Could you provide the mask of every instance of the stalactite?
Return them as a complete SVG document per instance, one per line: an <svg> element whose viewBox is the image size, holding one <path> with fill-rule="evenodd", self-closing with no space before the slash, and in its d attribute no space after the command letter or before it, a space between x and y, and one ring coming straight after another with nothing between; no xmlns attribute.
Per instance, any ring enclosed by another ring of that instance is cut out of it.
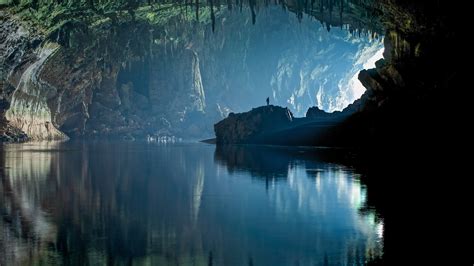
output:
<svg viewBox="0 0 474 266"><path fill-rule="evenodd" d="M344 0L340 0L340 21L341 27L342 29L343 19L344 3Z"/></svg>
<svg viewBox="0 0 474 266"><path fill-rule="evenodd" d="M196 15L196 21L199 22L199 0L195 0L195 5L196 11L195 9Z"/></svg>
<svg viewBox="0 0 474 266"><path fill-rule="evenodd" d="M255 24L256 20L255 4L256 6L255 0L249 0L249 5L251 10L252 20L252 24Z"/></svg>
<svg viewBox="0 0 474 266"><path fill-rule="evenodd" d="M214 33L215 29L215 20L214 7L214 3L213 1L215 0L209 0L210 7L211 17L211 22L212 30Z"/></svg>
<svg viewBox="0 0 474 266"><path fill-rule="evenodd" d="M330 23L332 21L332 17L333 5L332 0L330 0L328 1L329 5L329 19Z"/></svg>

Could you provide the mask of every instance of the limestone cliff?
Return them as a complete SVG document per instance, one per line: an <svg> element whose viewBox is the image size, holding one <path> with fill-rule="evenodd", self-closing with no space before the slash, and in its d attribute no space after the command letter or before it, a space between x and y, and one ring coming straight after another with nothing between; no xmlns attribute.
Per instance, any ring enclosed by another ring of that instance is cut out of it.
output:
<svg viewBox="0 0 474 266"><path fill-rule="evenodd" d="M10 121L11 125L20 129L26 133L31 140L60 140L67 139L67 136L57 129L52 122L51 112L48 106L47 102L51 96L55 94L55 88L51 86L39 77L43 67L48 59L60 48L57 44L46 43L43 47L38 48L35 52L36 58L24 71L21 76L17 86L14 91L11 99L11 103L9 108L5 115L6 119Z"/></svg>

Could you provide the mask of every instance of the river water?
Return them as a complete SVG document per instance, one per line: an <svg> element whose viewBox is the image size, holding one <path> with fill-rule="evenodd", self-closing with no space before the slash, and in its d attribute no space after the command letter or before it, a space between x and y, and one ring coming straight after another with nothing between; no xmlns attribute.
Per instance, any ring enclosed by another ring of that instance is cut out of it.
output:
<svg viewBox="0 0 474 266"><path fill-rule="evenodd" d="M216 265L348 265L362 264L381 257L383 252L384 221L366 204L367 188L360 180L360 174L351 168L321 159L321 152L312 149L259 146L230 146L217 148L212 145L193 143L163 144L139 142L66 142L62 143L32 143L3 145L0 151L0 264L53 264Z"/></svg>

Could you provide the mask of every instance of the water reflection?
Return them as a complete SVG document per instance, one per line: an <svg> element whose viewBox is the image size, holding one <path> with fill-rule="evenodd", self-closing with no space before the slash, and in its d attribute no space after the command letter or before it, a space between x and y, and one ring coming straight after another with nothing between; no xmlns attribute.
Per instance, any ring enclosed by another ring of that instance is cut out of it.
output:
<svg viewBox="0 0 474 266"><path fill-rule="evenodd" d="M297 235L293 243L288 243L288 239L285 240L287 245L300 245L305 242L314 244L319 250L314 253L317 257L334 258L336 263L362 263L381 255L383 246L382 240L383 234L383 221L365 205L366 199L366 188L360 183L359 176L350 169L340 165L325 162L328 156L335 156L328 150L319 150L300 148L258 146L237 146L222 146L216 149L215 158L218 163L226 167L230 174L250 172L253 177L266 183L268 199L276 218L272 223L280 222L285 224L286 229L285 233L292 236ZM309 226L301 231L300 225ZM362 216L360 209L366 210ZM277 181L286 181L282 184Z"/></svg>
<svg viewBox="0 0 474 266"><path fill-rule="evenodd" d="M0 156L0 209L2 216L0 223L0 264L18 263L73 264L125 264L231 265L348 264L363 263L382 254L383 243L382 239L383 223L372 211L359 212L364 208L366 191L353 171L342 166L323 162L306 150L239 146L217 148L199 144L184 144L164 145L128 142L70 142L66 143L39 143L4 146Z"/></svg>

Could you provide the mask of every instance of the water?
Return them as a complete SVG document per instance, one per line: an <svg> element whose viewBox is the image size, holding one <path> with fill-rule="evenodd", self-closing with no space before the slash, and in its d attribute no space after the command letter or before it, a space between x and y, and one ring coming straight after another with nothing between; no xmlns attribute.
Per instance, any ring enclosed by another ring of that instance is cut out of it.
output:
<svg viewBox="0 0 474 266"><path fill-rule="evenodd" d="M181 144L165 145L129 142L68 142L16 144L3 146L0 157L0 209L2 217L0 221L0 264L81 264L212 265L287 265L362 264L382 256L384 223L366 204L366 187L360 182L359 175L348 167L326 162L316 152L307 149L289 148L232 146L215 150L215 146L203 144Z"/></svg>

